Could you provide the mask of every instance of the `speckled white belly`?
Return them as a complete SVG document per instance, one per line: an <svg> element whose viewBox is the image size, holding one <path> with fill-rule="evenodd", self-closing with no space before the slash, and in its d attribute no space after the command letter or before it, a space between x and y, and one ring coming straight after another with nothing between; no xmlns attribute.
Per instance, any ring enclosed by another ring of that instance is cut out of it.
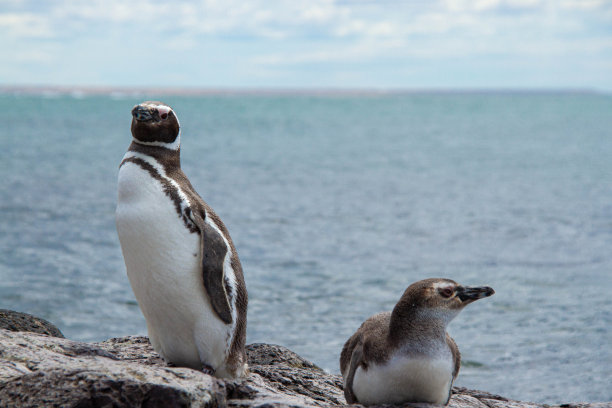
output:
<svg viewBox="0 0 612 408"><path fill-rule="evenodd" d="M356 370L353 383L353 391L358 401L363 405L384 404L393 404L407 402L427 402L439 404L443 404L447 402L452 381L452 371L453 367L452 356L449 349L448 354L444 353L434 358L425 356L412 358L400 355L394 355L385 365L370 364L366 371L361 366Z"/></svg>
<svg viewBox="0 0 612 408"><path fill-rule="evenodd" d="M147 322L149 336L154 347L164 358L177 364L200 369L204 362L216 370L226 359L231 326L223 323L213 311L204 287L200 264L200 235L188 230L179 216L173 202L162 190L161 183L135 163L125 162L119 170L118 204L116 211L116 225L130 283Z"/></svg>

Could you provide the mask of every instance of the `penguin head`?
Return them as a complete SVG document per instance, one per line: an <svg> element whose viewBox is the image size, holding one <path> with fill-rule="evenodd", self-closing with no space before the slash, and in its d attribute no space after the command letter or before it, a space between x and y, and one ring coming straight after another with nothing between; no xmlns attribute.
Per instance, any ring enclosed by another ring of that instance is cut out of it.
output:
<svg viewBox="0 0 612 408"><path fill-rule="evenodd" d="M132 110L132 117L131 131L135 142L140 144L158 146L170 148L178 148L180 126L177 117L170 106L164 103L157 101L146 101L135 106Z"/></svg>
<svg viewBox="0 0 612 408"><path fill-rule="evenodd" d="M424 313L431 316L438 316L447 322L451 320L467 305L479 299L491 296L496 292L489 286L475 287L463 286L452 280L440 278L432 278L419 281L414 283L407 288L396 307L406 308L414 312Z"/></svg>

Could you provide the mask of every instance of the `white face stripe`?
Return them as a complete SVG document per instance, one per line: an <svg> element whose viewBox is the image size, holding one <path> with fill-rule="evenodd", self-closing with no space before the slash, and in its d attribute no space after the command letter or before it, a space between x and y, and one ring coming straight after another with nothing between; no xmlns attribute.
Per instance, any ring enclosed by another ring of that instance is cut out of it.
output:
<svg viewBox="0 0 612 408"><path fill-rule="evenodd" d="M155 105L156 110L157 109L161 117L161 114L168 114L168 113L173 110L170 107L162 105Z"/></svg>
<svg viewBox="0 0 612 408"><path fill-rule="evenodd" d="M170 107L166 105L150 104L145 104L147 105L142 105L140 106L144 106L158 110L160 113L160 115L164 113L168 114L170 112L175 112ZM178 119L178 115L177 117L175 113L176 120L180 128L180 123Z"/></svg>
<svg viewBox="0 0 612 408"><path fill-rule="evenodd" d="M135 138L133 138L133 142L134 142L141 145L163 147L172 150L178 150L180 147L180 131L179 129L179 134L176 139L172 143L160 142L161 141L147 142L141 141Z"/></svg>
<svg viewBox="0 0 612 408"><path fill-rule="evenodd" d="M436 289L442 289L449 288L453 289L457 286L456 285L450 282L437 282L432 286Z"/></svg>
<svg viewBox="0 0 612 408"><path fill-rule="evenodd" d="M161 104L141 104L136 106L142 106L159 110L161 114L162 113L167 113L173 110L169 106Z"/></svg>

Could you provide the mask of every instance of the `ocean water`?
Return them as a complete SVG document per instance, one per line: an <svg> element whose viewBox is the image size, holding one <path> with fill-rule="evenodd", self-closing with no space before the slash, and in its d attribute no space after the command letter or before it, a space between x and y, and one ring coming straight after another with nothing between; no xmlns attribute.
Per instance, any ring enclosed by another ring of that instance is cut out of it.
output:
<svg viewBox="0 0 612 408"><path fill-rule="evenodd" d="M161 96L157 95L0 95L0 218L0 307L32 313L56 323L68 338L91 341L147 332L145 323L129 286L114 225L117 169L130 140L131 106L145 99L161 99L174 106L182 124L182 166L196 188L224 220L238 249L249 290L248 342L269 342L285 345L329 371L337 374L340 348L364 319L379 311L390 310L409 284L425 277L447 277L469 285L491 285L497 294L468 306L448 327L462 351L464 362L456 385L478 388L513 398L547 403L612 400L612 96L586 93L500 93L374 94Z"/></svg>

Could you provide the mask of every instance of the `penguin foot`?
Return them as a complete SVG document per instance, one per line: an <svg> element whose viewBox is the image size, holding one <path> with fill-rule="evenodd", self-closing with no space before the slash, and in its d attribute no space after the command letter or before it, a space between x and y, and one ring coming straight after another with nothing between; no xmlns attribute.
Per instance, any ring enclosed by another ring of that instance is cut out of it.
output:
<svg viewBox="0 0 612 408"><path fill-rule="evenodd" d="M201 371L206 374L213 376L215 374L215 370L210 366L204 363L202 363Z"/></svg>

